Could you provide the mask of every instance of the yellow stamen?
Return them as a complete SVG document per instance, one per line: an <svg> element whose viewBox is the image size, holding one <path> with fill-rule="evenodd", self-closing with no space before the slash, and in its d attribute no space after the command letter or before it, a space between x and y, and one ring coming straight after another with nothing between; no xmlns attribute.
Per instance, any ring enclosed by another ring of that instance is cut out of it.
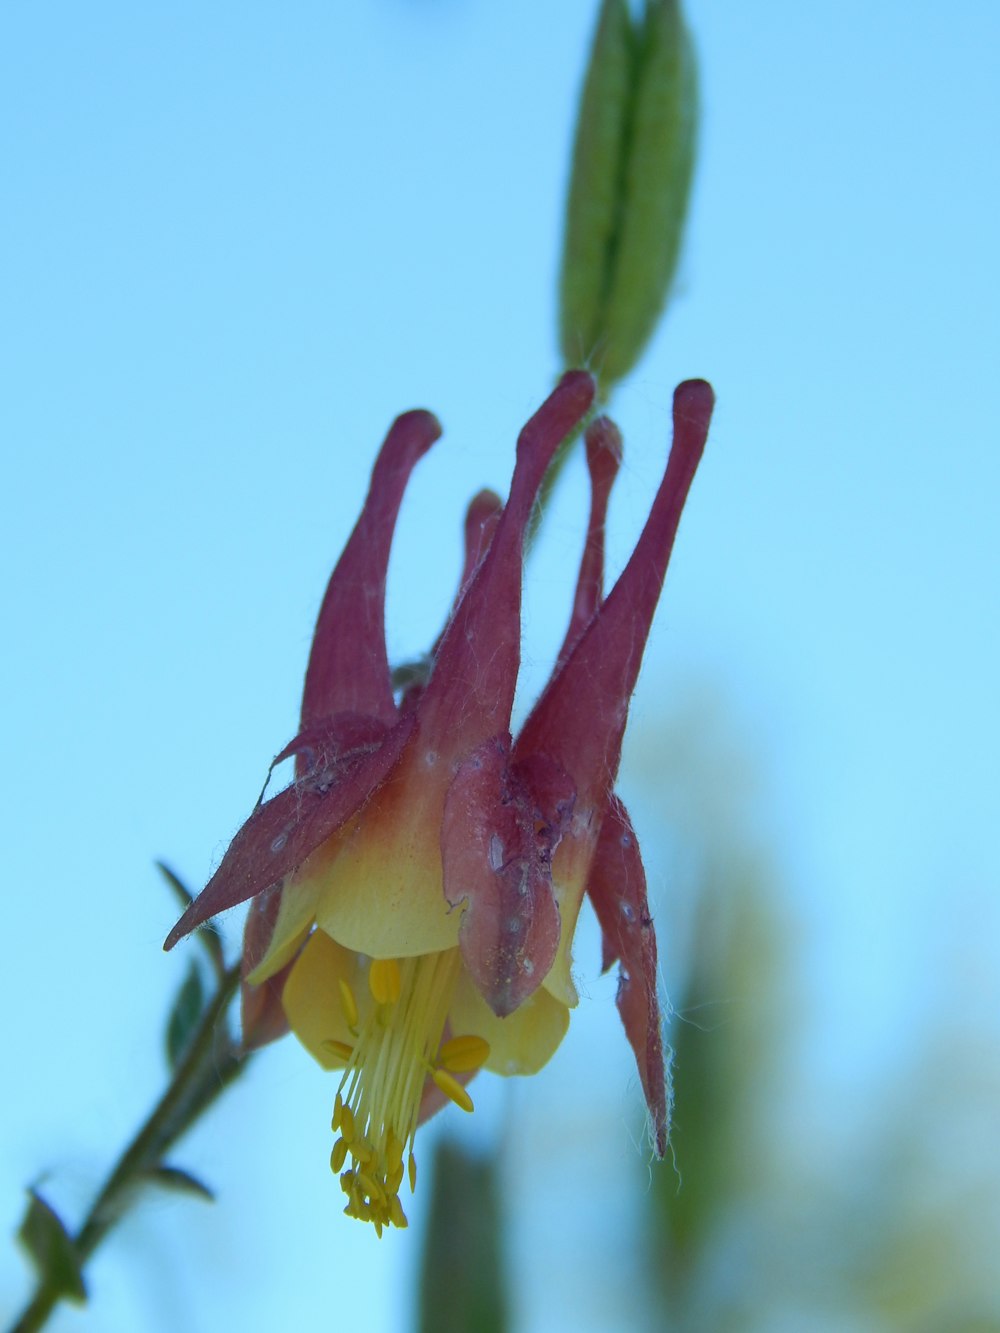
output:
<svg viewBox="0 0 1000 1333"><path fill-rule="evenodd" d="M355 1135L355 1122L354 1115L350 1106L344 1106L341 1113L341 1129L345 1141L350 1145Z"/></svg>
<svg viewBox="0 0 1000 1333"><path fill-rule="evenodd" d="M369 972L369 985L373 996L377 1003L382 1005L395 1003L400 998L402 981L399 963L394 959L375 959L371 964Z"/></svg>
<svg viewBox="0 0 1000 1333"><path fill-rule="evenodd" d="M335 1099L334 1108L331 1123L331 1129L335 1132L340 1128L343 1106L343 1102L339 1091Z"/></svg>
<svg viewBox="0 0 1000 1333"><path fill-rule="evenodd" d="M338 979L343 1013L348 1027L353 1033L357 1032L359 1021L359 1013L356 1000L352 988L346 978L340 977Z"/></svg>
<svg viewBox="0 0 1000 1333"><path fill-rule="evenodd" d="M354 1047L338 1040L330 1039L323 1041L322 1046L324 1050L346 1064L350 1062L354 1052Z"/></svg>
<svg viewBox="0 0 1000 1333"><path fill-rule="evenodd" d="M470 1113L475 1109L471 1097L463 1086L447 1071L435 1068L432 1072L432 1077L438 1088L458 1106L465 1111Z"/></svg>
<svg viewBox="0 0 1000 1333"><path fill-rule="evenodd" d="M356 1181L357 1185L373 1202L382 1197L382 1192L374 1181L365 1173L360 1170L356 1172Z"/></svg>
<svg viewBox="0 0 1000 1333"><path fill-rule="evenodd" d="M403 1157L403 1145L391 1130L387 1137L385 1157L387 1166L391 1173L402 1167Z"/></svg>
<svg viewBox="0 0 1000 1333"><path fill-rule="evenodd" d="M442 1044L437 1057L437 1066L453 1073L468 1072L479 1069L489 1057L490 1051L489 1045L483 1038L473 1035L461 1035L452 1038Z"/></svg>
<svg viewBox="0 0 1000 1333"><path fill-rule="evenodd" d="M365 1139L355 1139L351 1145L351 1151L355 1161L362 1165L367 1165L375 1160L375 1154L371 1145Z"/></svg>
<svg viewBox="0 0 1000 1333"><path fill-rule="evenodd" d="M457 948L438 953L403 959L375 959L368 968L368 982L375 1005L368 1004L359 1016L354 1047L340 1046L350 1051L334 1107L335 1128L341 1132L330 1161L335 1170L350 1165L340 1176L349 1216L372 1222L378 1232L388 1226L406 1227L407 1221L398 1193L408 1168L411 1191L416 1187L416 1165L412 1146L427 1076L445 1080L438 1085L458 1104L471 1111L473 1103L450 1071L436 1067L444 1061L465 1060L461 1072L475 1068L488 1056L488 1046L481 1039L468 1037L440 1045L461 963ZM351 1003L357 1009L356 996L345 981L338 988L344 1018L351 1019ZM329 1041L328 1048L338 1054L338 1044Z"/></svg>

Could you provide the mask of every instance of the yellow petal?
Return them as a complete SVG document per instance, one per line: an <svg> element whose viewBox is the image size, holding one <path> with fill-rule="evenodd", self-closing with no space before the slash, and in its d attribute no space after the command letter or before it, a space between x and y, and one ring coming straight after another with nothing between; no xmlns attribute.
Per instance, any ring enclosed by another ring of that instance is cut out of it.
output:
<svg viewBox="0 0 1000 1333"><path fill-rule="evenodd" d="M324 874L336 850L332 841L317 849L296 873L288 878L282 888L279 910L271 940L264 956L247 978L252 985L259 985L287 964L295 954L314 920L316 904L324 882Z"/></svg>
<svg viewBox="0 0 1000 1333"><path fill-rule="evenodd" d="M357 1040L348 1025L343 1003L340 982L345 981L358 998L363 1018L367 986L356 955L335 942L321 930L315 930L294 966L284 987L282 1001L289 1023L299 1039L316 1060L326 1069L342 1068L345 1062L328 1043L341 1043L343 1047L353 1047Z"/></svg>
<svg viewBox="0 0 1000 1333"><path fill-rule="evenodd" d="M401 772L375 795L346 834L338 836L338 856L324 871L315 910L316 924L349 948L374 958L402 958L443 951L457 945L461 911L450 911L443 893L440 835L447 775L440 775L435 768L444 763L418 744L409 758L403 757Z"/></svg>
<svg viewBox="0 0 1000 1333"><path fill-rule="evenodd" d="M559 910L561 927L559 943L555 959L543 982L544 988L560 1003L572 1008L578 1004L578 994L572 975L572 946L593 850L588 839L584 838L566 838L557 849L552 866L553 888Z"/></svg>
<svg viewBox="0 0 1000 1333"><path fill-rule="evenodd" d="M463 970L456 986L448 1021L453 1032L480 1036L488 1043L490 1050L484 1068L506 1076L535 1073L545 1065L559 1045L569 1025L568 1008L542 987L511 1015L502 1019L495 1015L478 992L467 973Z"/></svg>

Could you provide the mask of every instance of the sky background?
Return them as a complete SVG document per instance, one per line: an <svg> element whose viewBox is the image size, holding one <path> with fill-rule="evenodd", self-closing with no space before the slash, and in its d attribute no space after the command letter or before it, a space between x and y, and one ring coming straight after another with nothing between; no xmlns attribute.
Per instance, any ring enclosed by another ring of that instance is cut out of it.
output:
<svg viewBox="0 0 1000 1333"><path fill-rule="evenodd" d="M483 484L505 492L516 432L558 373L555 288L574 108L596 5L578 0L367 0L367 4L7 3L0 8L0 440L3 450L3 699L6 964L0 972L7 1092L0 1104L0 1231L15 1231L27 1182L39 1180L73 1219L162 1085L162 1019L186 960L159 952L174 911L151 865L162 856L197 888L254 802L269 759L293 733L312 624L326 578L358 511L377 444L399 410L429 406L446 432L414 477L398 530L387 611L392 659L416 656L437 634L457 577L462 507ZM627 441L608 537L612 572L626 560L663 468L673 385L694 374L715 383L718 413L680 535L636 700L622 786L636 813L660 920L670 918L669 793L684 789L676 754L656 747L682 716L702 718L717 784L737 767L752 773L743 834L766 851L790 926L794 1031L773 1118L800 1159L851 1173L871 1114L933 1043L969 1045L995 1111L1000 1077L998 491L997 79L1000 9L982 1L738 5L688 0L702 76L702 140L687 241L668 318L611 406ZM326 1168L330 1084L290 1040L263 1058L174 1158L212 1180L220 1205L154 1200L92 1266L93 1307L56 1318L53 1329L326 1328L353 1315L372 1333L402 1327L416 1251L411 1237L375 1238L343 1217ZM525 1140L512 1221L518 1330L625 1328L633 1233L625 1168L644 1161L630 1059L587 931L578 953L585 995L562 1050L540 1078L484 1093L475 1131ZM564 628L586 501L582 468L570 468L528 572L522 701L539 687ZM931 1066L924 1088L939 1101L937 1167L996 1150L970 1131L955 1148L957 1113ZM19 1253L0 1248L0 1315L23 1300L29 1277ZM608 1268L600 1299L566 1275L589 1255ZM682 948L663 941L666 991L678 987Z"/></svg>

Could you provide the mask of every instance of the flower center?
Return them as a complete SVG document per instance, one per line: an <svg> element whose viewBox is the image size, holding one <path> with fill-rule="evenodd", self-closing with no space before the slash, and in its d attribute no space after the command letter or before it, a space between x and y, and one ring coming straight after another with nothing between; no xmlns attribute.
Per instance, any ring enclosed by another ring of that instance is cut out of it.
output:
<svg viewBox="0 0 1000 1333"><path fill-rule="evenodd" d="M331 1166L348 1198L345 1214L373 1223L380 1237L384 1225L408 1226L398 1195L404 1174L404 1154L408 1153L407 1170L411 1191L415 1190L416 1168L413 1145L425 1083L429 1076L443 1094L469 1113L474 1109L471 1098L456 1074L478 1070L490 1053L485 1039L467 1034L441 1042L461 961L457 948L405 959L372 960L367 978L373 1002L362 1023L357 1000L347 979L340 979L341 1003L348 1028L357 1038L353 1045L331 1040L325 1045L347 1063L334 1105L332 1129L339 1134L331 1155Z"/></svg>

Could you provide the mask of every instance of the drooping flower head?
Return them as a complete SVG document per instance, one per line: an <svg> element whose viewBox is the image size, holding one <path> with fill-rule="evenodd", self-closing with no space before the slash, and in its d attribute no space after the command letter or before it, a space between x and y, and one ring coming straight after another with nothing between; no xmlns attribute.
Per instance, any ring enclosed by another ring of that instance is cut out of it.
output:
<svg viewBox="0 0 1000 1333"><path fill-rule="evenodd" d="M217 912L252 899L246 934L245 1037L256 1044L290 1027L323 1066L344 1071L334 1106L332 1167L341 1177L349 1214L375 1223L406 1225L398 1194L408 1159L411 1188L415 1180L414 1137L418 1122L448 1100L472 1110L466 1083L481 1066L503 1074L534 1073L549 1059L564 1035L576 996L570 971L573 930L585 891L593 901L604 935L604 966L622 960L618 1002L652 1115L657 1151L666 1150L667 1103L656 991L656 955L641 862L627 815L613 792L626 716L683 504L704 444L713 402L707 383L688 381L674 395L674 441L667 470L637 547L608 598L602 598L604 516L620 455L618 431L602 417L585 432L592 491L591 513L569 627L551 679L515 742L509 723L520 658L520 605L524 535L544 474L558 446L587 416L595 390L589 374L570 372L520 434L507 503L484 491L467 512L465 568L451 616L432 653L429 673L394 696L384 633L385 577L393 528L411 470L441 432L430 413L412 412L397 419L379 453L363 512L325 591L307 669L299 733L273 762L295 758L295 779L283 792L257 804L206 887L172 930L166 948Z"/></svg>

